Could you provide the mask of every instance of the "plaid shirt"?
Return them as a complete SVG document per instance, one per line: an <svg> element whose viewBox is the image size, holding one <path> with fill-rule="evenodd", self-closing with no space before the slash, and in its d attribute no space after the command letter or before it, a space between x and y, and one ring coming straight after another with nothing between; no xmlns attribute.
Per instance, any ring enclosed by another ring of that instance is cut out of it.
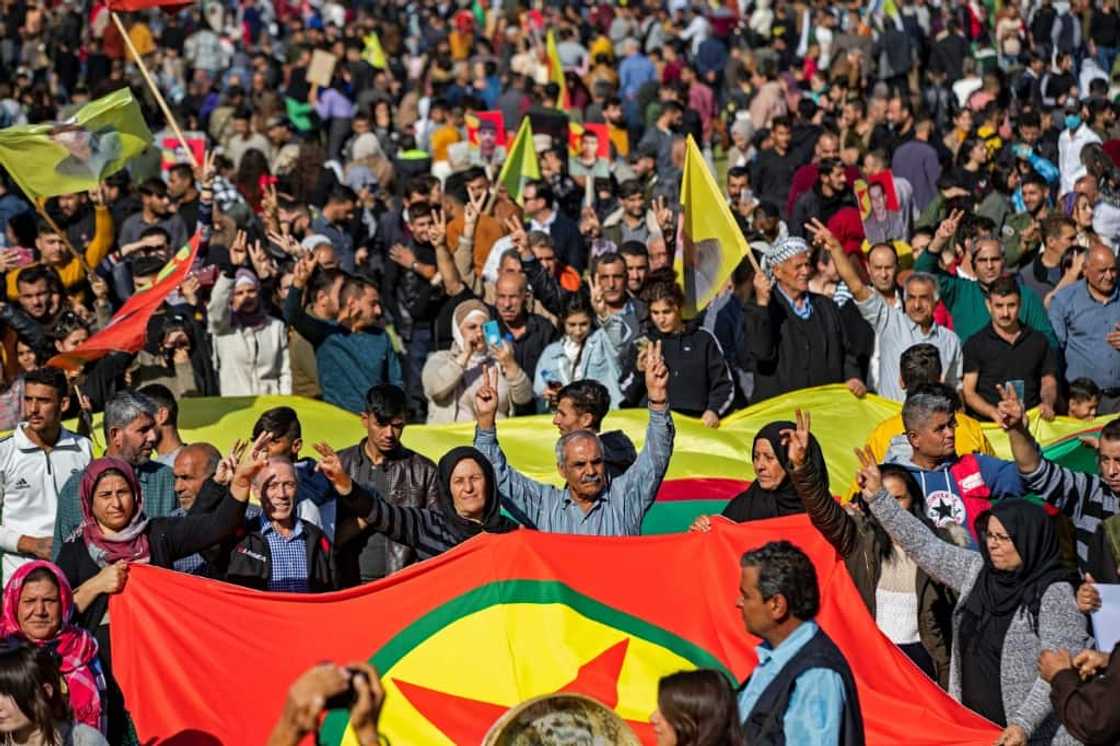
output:
<svg viewBox="0 0 1120 746"><path fill-rule="evenodd" d="M303 522L297 518L292 531L287 538L280 535L269 521L262 515L257 518L260 534L268 542L271 558L271 572L267 588L272 591L299 593L309 593L309 570Z"/></svg>
<svg viewBox="0 0 1120 746"><path fill-rule="evenodd" d="M143 511L148 518L165 517L178 507L178 501L174 491L173 472L170 467L149 460L134 468L143 495ZM72 475L63 486L59 494L52 548L52 561L56 562L63 543L77 533L82 523L82 512L79 491L82 471Z"/></svg>

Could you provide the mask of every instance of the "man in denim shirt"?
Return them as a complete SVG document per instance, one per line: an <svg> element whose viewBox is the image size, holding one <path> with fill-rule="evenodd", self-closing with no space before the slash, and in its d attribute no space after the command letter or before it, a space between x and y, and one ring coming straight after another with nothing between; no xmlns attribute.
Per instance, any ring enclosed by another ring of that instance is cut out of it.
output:
<svg viewBox="0 0 1120 746"><path fill-rule="evenodd" d="M675 432L668 406L668 369L661 355L660 343L654 342L638 361L644 363L650 418L644 446L634 464L616 479L609 479L603 457L602 445L597 435L587 430L572 431L561 437L557 445L558 470L567 483L563 489L529 479L510 467L498 443L494 423L498 401L496 371L488 370L475 398L477 425L474 444L494 466L499 492L506 505L542 531L601 536L639 535L643 516L653 502L669 462Z"/></svg>

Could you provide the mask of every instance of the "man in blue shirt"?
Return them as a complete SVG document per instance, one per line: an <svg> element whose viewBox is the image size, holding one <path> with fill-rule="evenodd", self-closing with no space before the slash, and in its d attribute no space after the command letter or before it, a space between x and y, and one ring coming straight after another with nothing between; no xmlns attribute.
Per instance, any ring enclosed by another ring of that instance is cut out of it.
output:
<svg viewBox="0 0 1120 746"><path fill-rule="evenodd" d="M812 746L861 746L865 740L856 684L842 652L814 620L821 604L814 565L802 551L788 541L777 541L744 553L741 562L742 573L737 604L748 632L764 640L757 648L758 664L738 694L739 710L749 742L753 746L761 744Z"/></svg>
<svg viewBox="0 0 1120 746"><path fill-rule="evenodd" d="M1082 377L1092 379L1103 391L1097 414L1109 414L1120 412L1120 294L1117 290L1117 273L1116 258L1109 249L1099 244L1089 250L1084 262L1083 279L1057 292L1051 302L1049 317L1066 360L1066 379L1071 382Z"/></svg>
<svg viewBox="0 0 1120 746"><path fill-rule="evenodd" d="M474 445L493 465L500 495L504 503L518 518L542 531L600 536L632 536L640 533L643 516L653 502L667 468L672 451L674 428L668 404L668 369L661 354L660 342L653 342L639 359L645 371L650 420L643 449L633 464L617 478L610 478L606 467L602 442L597 434L589 430L575 429L563 435L557 443L557 467L566 484L561 488L531 480L509 466L497 440L495 418L498 402L497 370L483 372L485 379L475 395L475 411L477 422Z"/></svg>

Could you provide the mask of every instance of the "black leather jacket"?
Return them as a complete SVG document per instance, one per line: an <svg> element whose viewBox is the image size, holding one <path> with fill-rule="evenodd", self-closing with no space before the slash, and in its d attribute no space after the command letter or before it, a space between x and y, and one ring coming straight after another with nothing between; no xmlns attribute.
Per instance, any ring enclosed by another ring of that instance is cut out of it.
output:
<svg viewBox="0 0 1120 746"><path fill-rule="evenodd" d="M340 588L374 580L400 570L417 560L415 549L390 541L382 534L367 530L355 539L336 549L336 561ZM389 485L388 494L381 495L394 505L420 508L439 509L438 472L436 466L429 458L401 446L397 453L386 459L384 467ZM352 479L364 489L372 491L377 489L373 475L375 468L365 450L365 438L357 444L340 452L339 456L343 467ZM338 509L338 525L346 518L354 517L344 501L340 501Z"/></svg>

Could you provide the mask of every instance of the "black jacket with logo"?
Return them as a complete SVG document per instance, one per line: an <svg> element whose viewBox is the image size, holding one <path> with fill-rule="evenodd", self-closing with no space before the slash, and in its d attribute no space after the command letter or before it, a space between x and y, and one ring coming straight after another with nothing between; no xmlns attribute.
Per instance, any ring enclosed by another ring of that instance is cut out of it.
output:
<svg viewBox="0 0 1120 746"><path fill-rule="evenodd" d="M259 513L252 517L247 517L237 532L234 542L224 546L212 575L231 583L260 590L267 590L272 571L271 551L267 540L260 531L261 517ZM330 542L319 528L307 521L302 521L303 539L307 559L309 591L315 593L327 592L335 589L333 561Z"/></svg>

